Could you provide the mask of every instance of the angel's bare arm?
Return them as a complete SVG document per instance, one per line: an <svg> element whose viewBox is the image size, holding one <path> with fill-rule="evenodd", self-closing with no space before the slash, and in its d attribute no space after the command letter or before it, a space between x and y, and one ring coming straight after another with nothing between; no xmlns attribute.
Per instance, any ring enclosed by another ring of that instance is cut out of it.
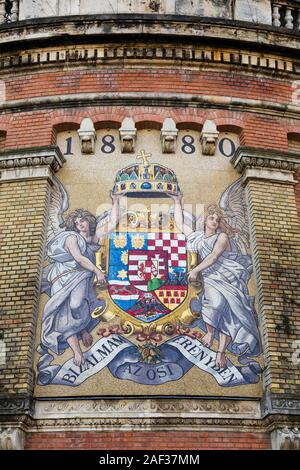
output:
<svg viewBox="0 0 300 470"><path fill-rule="evenodd" d="M105 279L105 278L103 274L88 258L83 255L82 254L79 248L76 236L72 235L71 235L66 238L65 246L66 250L70 253L78 264L85 269L89 271L90 271L96 275L98 282L102 283Z"/></svg>
<svg viewBox="0 0 300 470"><path fill-rule="evenodd" d="M212 252L196 267L190 272L190 280L195 280L198 274L202 271L208 268L214 264L228 247L230 242L229 241L228 235L225 233L221 233L219 236L217 241Z"/></svg>
<svg viewBox="0 0 300 470"><path fill-rule="evenodd" d="M112 195L113 205L112 203L112 208L110 214L110 215L105 223L97 228L96 231L96 235L97 241L115 229L119 221L120 217L120 200L121 196L118 196Z"/></svg>
<svg viewBox="0 0 300 470"><path fill-rule="evenodd" d="M120 202L121 196L116 196L112 194L112 202L113 200L112 208L107 228L108 232L109 233L116 228L120 218Z"/></svg>
<svg viewBox="0 0 300 470"><path fill-rule="evenodd" d="M175 196L171 195L171 196L174 201L174 216L175 222L177 229L184 233L187 238L193 232L192 228L185 224L184 221L184 217L182 205L182 196Z"/></svg>

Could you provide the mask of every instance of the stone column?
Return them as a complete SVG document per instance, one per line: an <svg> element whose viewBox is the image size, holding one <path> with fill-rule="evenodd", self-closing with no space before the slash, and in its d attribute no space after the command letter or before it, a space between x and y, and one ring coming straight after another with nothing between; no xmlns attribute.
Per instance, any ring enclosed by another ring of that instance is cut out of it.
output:
<svg viewBox="0 0 300 470"><path fill-rule="evenodd" d="M300 339L300 233L297 215L294 187L294 174L300 164L300 154L255 148L240 147L232 159L233 166L243 174L247 197L251 234L252 249L256 282L258 309L264 352L265 365L264 376L264 396L261 404L262 418L266 419L273 434L281 427L294 429L300 422L300 370L296 355L297 346L296 341ZM278 438L272 441L279 443Z"/></svg>
<svg viewBox="0 0 300 470"><path fill-rule="evenodd" d="M279 27L281 26L280 15L279 11L280 5L276 4L273 4L273 9L272 13L273 23L274 26Z"/></svg>
<svg viewBox="0 0 300 470"><path fill-rule="evenodd" d="M292 9L288 7L286 7L285 22L285 27L291 29L293 29L293 21Z"/></svg>
<svg viewBox="0 0 300 470"><path fill-rule="evenodd" d="M18 421L18 429L23 417L31 416L33 411L33 390L34 384L33 361L34 343L42 266L43 264L45 236L47 224L47 213L53 174L61 168L65 160L57 146L0 152L0 254L0 327L2 341L5 345L6 355L5 363L0 368L0 433L3 446L12 446L14 441L19 443L20 439L12 439L11 436L15 436L13 422ZM10 423L9 429L4 427Z"/></svg>
<svg viewBox="0 0 300 470"><path fill-rule="evenodd" d="M5 7L6 1L4 0L0 0L0 24L5 23L5 15L6 11Z"/></svg>
<svg viewBox="0 0 300 470"><path fill-rule="evenodd" d="M14 22L18 21L19 15L19 0L13 0L12 3L11 17L11 21Z"/></svg>

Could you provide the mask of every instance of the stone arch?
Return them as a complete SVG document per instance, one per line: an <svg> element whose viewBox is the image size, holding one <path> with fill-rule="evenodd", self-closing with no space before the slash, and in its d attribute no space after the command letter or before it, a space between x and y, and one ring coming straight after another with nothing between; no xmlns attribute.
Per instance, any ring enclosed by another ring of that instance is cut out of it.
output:
<svg viewBox="0 0 300 470"><path fill-rule="evenodd" d="M125 117L127 117L130 113L122 107L117 108L116 106L113 111L111 107L103 108L98 107L92 110L88 110L83 117L89 117L93 122L96 129L103 128L101 123L108 123L114 127L119 126L120 128L121 123ZM106 127L106 124L103 126Z"/></svg>
<svg viewBox="0 0 300 470"><path fill-rule="evenodd" d="M149 112L141 112L132 116L135 122L137 130L138 129L156 129L160 130L163 124L164 119L170 114L157 114Z"/></svg>

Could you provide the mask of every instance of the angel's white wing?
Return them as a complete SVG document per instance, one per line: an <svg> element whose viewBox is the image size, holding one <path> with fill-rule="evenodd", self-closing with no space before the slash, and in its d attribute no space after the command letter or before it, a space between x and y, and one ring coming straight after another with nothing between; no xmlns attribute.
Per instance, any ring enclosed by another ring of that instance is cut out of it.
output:
<svg viewBox="0 0 300 470"><path fill-rule="evenodd" d="M96 218L97 228L104 226L109 220L110 218L111 210L106 210Z"/></svg>
<svg viewBox="0 0 300 470"><path fill-rule="evenodd" d="M196 221L196 217L191 213L189 211L183 210L184 225L186 225L193 230L195 230Z"/></svg>
<svg viewBox="0 0 300 470"><path fill-rule="evenodd" d="M60 232L64 230L64 223L63 214L68 210L69 206L69 198L67 193L62 183L55 177L53 179L53 185L51 191L49 211L49 215L47 233L47 243L55 236Z"/></svg>
<svg viewBox="0 0 300 470"><path fill-rule="evenodd" d="M247 254L250 246L249 223L247 215L247 211L245 193L242 183L242 178L240 178L226 189L222 195L219 203L220 207L226 214L228 224L237 231L234 239L242 254Z"/></svg>
<svg viewBox="0 0 300 470"><path fill-rule="evenodd" d="M191 213L189 211L183 210L183 215L184 225L188 227L192 230L194 231L195 230L196 222L196 217ZM174 216L174 207L172 207L169 212L170 216Z"/></svg>

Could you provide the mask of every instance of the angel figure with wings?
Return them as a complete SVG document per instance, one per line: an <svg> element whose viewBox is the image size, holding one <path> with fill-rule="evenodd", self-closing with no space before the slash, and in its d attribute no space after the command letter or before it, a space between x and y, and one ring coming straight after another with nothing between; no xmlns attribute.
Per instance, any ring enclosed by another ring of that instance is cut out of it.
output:
<svg viewBox="0 0 300 470"><path fill-rule="evenodd" d="M199 264L189 272L189 282L195 282L201 274L203 282L203 293L191 302L191 309L200 315L197 324L205 333L201 341L208 348L212 347L215 338L218 342L216 358L216 365L221 368L225 368L227 364L226 349L238 356L239 362L244 363L248 357L258 356L261 352L261 346L257 318L254 308L253 298L249 295L248 282L252 273L252 260L248 253L249 245L249 235L244 192L239 179L226 189L222 196L218 205L212 205L207 208L205 216L200 220L196 221L183 210L182 196L171 196L174 201L174 216L176 225L186 236L189 250L198 254Z"/></svg>
<svg viewBox="0 0 300 470"><path fill-rule="evenodd" d="M77 209L63 217L69 206L68 196L63 186L58 179L55 179L51 197L46 252L49 263L43 272L42 289L49 297L43 312L41 332L41 343L37 351L41 354L38 366L39 371L51 371L52 353L60 355L68 348L72 348L74 364L80 367L84 365L84 358L81 347L80 342L86 347L91 347L93 340L91 332L98 321L92 318L91 314L95 308L104 305L104 301L97 299L94 287L94 279L101 285L105 285L105 276L95 263L95 252L99 249L101 240L116 227L119 219L119 196L112 195L112 209L97 218L86 209Z"/></svg>

